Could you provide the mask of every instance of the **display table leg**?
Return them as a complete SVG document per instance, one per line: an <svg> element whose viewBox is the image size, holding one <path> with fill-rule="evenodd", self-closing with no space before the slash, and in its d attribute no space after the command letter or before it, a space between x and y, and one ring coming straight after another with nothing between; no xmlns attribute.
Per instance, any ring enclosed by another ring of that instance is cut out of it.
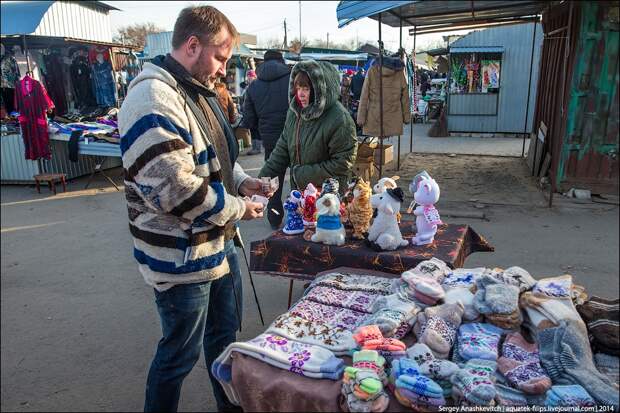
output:
<svg viewBox="0 0 620 413"><path fill-rule="evenodd" d="M291 278L289 286L288 299L287 309L290 309L292 300L293 284L294 281Z"/></svg>

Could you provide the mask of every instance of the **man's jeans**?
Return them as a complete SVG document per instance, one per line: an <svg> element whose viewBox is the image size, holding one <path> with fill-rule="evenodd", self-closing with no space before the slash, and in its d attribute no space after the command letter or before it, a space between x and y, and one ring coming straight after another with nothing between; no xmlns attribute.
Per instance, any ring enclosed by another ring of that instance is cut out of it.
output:
<svg viewBox="0 0 620 413"><path fill-rule="evenodd" d="M282 221L284 216L284 212L282 198L282 193L283 191L285 174L284 173L278 176L279 180L279 187L277 190L269 200L268 202L267 209L268 218L271 225L278 226L280 225ZM268 146L263 143L265 151L264 159L267 161L275 147ZM280 215L277 215L272 212L272 208L279 212Z"/></svg>
<svg viewBox="0 0 620 413"><path fill-rule="evenodd" d="M231 406L219 382L212 376L211 367L214 361L228 345L236 340L236 331L239 326L236 308L236 301L242 314L242 282L238 259L233 241L227 241L225 249L231 272L216 281L178 285L163 292L155 292L156 302L160 316L163 336L160 340L148 375L146 391L145 411L177 411L182 382L198 360L203 347L208 372L212 385L218 409L221 410ZM238 297L235 302L235 291Z"/></svg>

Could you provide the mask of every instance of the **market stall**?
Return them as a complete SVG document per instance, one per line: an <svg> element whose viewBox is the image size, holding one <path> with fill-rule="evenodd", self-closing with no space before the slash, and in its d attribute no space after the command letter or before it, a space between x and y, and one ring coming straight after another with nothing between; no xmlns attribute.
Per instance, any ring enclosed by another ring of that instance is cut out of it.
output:
<svg viewBox="0 0 620 413"><path fill-rule="evenodd" d="M131 52L131 46L117 44L106 40L112 36L100 28L106 26L109 11L117 9L98 2L69 6L77 10L67 13L62 2L40 2L36 3L2 3L2 108L1 112L2 146L2 183L35 183L34 175L54 173L62 174L69 180L101 169L101 162L83 152L71 150L71 144L60 136L79 129L82 133L76 142L84 142L88 138L107 138L106 144L118 146L118 132L116 124L116 114L126 91L127 80L136 75L139 69L136 56ZM85 19L104 25L100 27L84 27ZM115 159L105 167L116 167L120 165L120 159ZM56 20L55 26L49 23Z"/></svg>

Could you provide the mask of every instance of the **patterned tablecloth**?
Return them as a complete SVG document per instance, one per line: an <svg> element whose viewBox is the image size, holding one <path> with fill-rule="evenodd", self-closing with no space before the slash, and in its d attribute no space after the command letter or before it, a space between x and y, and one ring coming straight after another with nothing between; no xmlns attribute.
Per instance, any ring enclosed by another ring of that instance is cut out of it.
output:
<svg viewBox="0 0 620 413"><path fill-rule="evenodd" d="M280 231L276 231L266 239L251 243L251 254L250 267L253 272L296 279L313 279L319 272L342 266L376 270L395 274L399 274L413 267L422 261L435 257L442 260L452 268L462 267L467 256L474 252L491 252L495 250L486 240L467 225L453 224L444 224L439 227L434 243L424 246L415 246L409 245L395 251L376 252L363 241L351 241L348 237L345 246L329 246L304 240L302 235L287 235ZM413 235L412 222L403 220L400 226L404 238L410 240Z"/></svg>

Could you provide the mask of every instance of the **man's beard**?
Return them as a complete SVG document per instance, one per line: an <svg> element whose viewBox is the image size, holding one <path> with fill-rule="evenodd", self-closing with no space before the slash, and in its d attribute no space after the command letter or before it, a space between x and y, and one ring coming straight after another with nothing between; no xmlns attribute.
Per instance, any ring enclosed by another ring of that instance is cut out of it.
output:
<svg viewBox="0 0 620 413"><path fill-rule="evenodd" d="M198 60L193 66L191 71L191 75L197 80L208 88L213 90L217 77L215 76L209 75L208 70L203 63L203 55L204 51L202 50Z"/></svg>

